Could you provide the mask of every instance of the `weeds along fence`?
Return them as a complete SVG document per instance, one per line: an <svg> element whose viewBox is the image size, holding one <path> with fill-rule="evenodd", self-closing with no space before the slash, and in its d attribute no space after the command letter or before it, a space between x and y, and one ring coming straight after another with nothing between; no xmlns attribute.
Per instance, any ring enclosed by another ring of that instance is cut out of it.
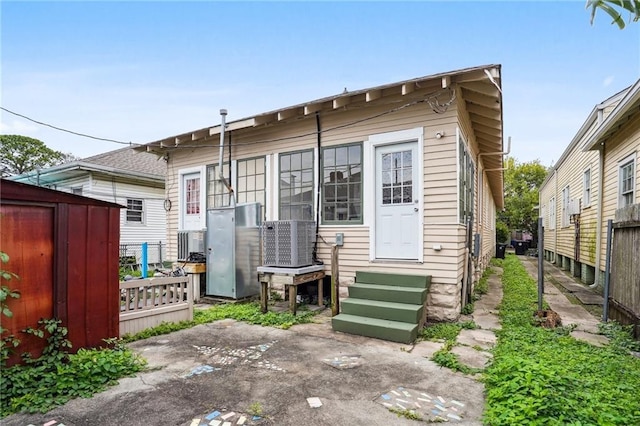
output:
<svg viewBox="0 0 640 426"><path fill-rule="evenodd" d="M119 245L119 257L120 267L125 269L138 270L142 266L143 250L143 243L128 243ZM148 266L162 266L163 262L167 261L166 256L167 251L166 244L160 241L156 243L147 243L147 262Z"/></svg>
<svg viewBox="0 0 640 426"><path fill-rule="evenodd" d="M182 277L157 277L146 279L136 279L120 282L120 336L127 334L135 334L148 328L154 327L164 322L176 322L193 319L193 296L188 276Z"/></svg>
<svg viewBox="0 0 640 426"><path fill-rule="evenodd" d="M616 320L623 324L635 324L634 336L640 339L640 249L640 204L636 204L617 210L613 224L613 236L611 250L611 268L609 298L609 318Z"/></svg>

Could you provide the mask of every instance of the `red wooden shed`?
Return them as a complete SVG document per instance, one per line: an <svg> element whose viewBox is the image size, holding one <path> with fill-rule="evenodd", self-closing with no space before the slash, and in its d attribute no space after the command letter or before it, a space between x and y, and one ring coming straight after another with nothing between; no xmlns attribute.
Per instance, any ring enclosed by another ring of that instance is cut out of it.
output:
<svg viewBox="0 0 640 426"><path fill-rule="evenodd" d="M14 317L2 317L2 325L24 342L18 349L20 353L27 351L39 356L43 342L19 332L28 326L35 327L41 318L58 318L67 327L74 352L80 347L94 347L104 344L102 339L119 336L119 230L120 205L35 186L2 179L0 183L0 250L8 254L11 260L1 268L16 274L20 278L1 283L20 292L20 298L7 300ZM19 359L14 357L9 362Z"/></svg>

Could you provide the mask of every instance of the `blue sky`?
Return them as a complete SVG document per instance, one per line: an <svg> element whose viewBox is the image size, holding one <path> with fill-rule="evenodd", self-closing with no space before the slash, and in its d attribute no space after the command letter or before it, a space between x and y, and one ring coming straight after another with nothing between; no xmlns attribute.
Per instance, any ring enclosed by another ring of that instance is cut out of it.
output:
<svg viewBox="0 0 640 426"><path fill-rule="evenodd" d="M591 27L584 1L554 2L315 2L1 2L1 106L10 110L59 127L104 138L144 143L220 123L218 111L226 107L232 120L342 92L345 87L354 90L477 65L502 63L505 138L512 136L512 154L520 161L540 160L545 166L558 159L595 104L634 83L640 76L640 23L632 23L620 32L602 12ZM0 131L4 134L22 134L40 139L52 148L84 157L122 147L118 144L83 138L47 128L1 111Z"/></svg>

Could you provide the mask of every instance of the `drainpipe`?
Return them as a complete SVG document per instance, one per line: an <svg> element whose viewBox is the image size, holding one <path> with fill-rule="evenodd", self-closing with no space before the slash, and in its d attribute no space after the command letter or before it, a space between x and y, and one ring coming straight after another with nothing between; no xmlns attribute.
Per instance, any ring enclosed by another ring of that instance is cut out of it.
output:
<svg viewBox="0 0 640 426"><path fill-rule="evenodd" d="M320 190L322 186L322 179L323 177L321 165L322 156L321 145L321 133L322 135L320 117L320 113L316 111L317 144L318 156L318 170L317 177L318 181L316 199L316 232L314 244L312 252L312 259L314 264L323 264L323 261L320 260L317 255L317 251L319 232L320 206Z"/></svg>
<svg viewBox="0 0 640 426"><path fill-rule="evenodd" d="M225 186L229 192L232 203L235 205L235 197L234 190L229 181L224 177L223 168L224 142L225 138L226 121L227 109L220 109L221 121L220 143L219 148L219 177L221 181Z"/></svg>
<svg viewBox="0 0 640 426"><path fill-rule="evenodd" d="M557 214L558 192L557 166L554 170L554 181L555 185L554 196L554 222L555 220L554 227L554 244L553 263L556 264L558 247L557 248L558 240L558 232L559 232L557 224Z"/></svg>
<svg viewBox="0 0 640 426"><path fill-rule="evenodd" d="M596 235L595 272L594 283L588 287L592 288L596 288L600 283L601 248L602 246L602 212L603 202L604 180L604 166L605 148L604 143L602 143L599 150L598 197L596 209Z"/></svg>

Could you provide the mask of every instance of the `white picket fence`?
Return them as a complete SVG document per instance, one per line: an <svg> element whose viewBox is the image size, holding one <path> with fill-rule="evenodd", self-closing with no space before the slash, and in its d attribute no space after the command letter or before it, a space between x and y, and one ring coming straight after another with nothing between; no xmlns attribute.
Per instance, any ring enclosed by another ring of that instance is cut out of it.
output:
<svg viewBox="0 0 640 426"><path fill-rule="evenodd" d="M120 303L121 308L120 315L120 336L137 333L145 329L157 326L163 322L176 322L193 319L193 296L188 276L182 277L158 277L120 282L120 292L121 296Z"/></svg>

